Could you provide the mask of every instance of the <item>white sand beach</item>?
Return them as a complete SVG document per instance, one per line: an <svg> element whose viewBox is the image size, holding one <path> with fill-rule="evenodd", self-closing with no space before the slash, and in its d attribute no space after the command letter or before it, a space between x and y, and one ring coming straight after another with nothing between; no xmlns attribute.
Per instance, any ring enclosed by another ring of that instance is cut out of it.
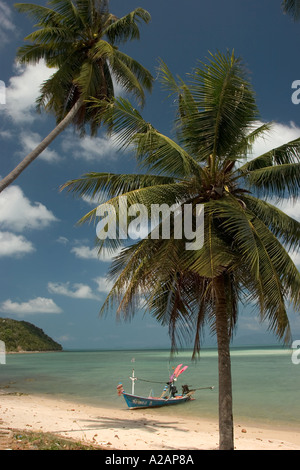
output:
<svg viewBox="0 0 300 470"><path fill-rule="evenodd" d="M109 449L132 450L218 450L218 423L204 419L191 419L175 418L161 414L153 413L149 410L110 409L69 402L64 400L32 395L0 395L0 428L52 432L62 436L104 446ZM278 427L274 429L250 425L238 420L235 424L235 449L240 450L300 450L300 429L296 431Z"/></svg>

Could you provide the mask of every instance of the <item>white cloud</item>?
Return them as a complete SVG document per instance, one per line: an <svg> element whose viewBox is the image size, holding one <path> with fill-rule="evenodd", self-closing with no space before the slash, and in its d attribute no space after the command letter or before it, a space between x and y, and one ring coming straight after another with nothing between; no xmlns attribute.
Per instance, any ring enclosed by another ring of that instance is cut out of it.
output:
<svg viewBox="0 0 300 470"><path fill-rule="evenodd" d="M6 232L0 232L0 257L13 256L20 257L31 252L35 251L33 244L29 241L22 235L16 235L13 233L5 231Z"/></svg>
<svg viewBox="0 0 300 470"><path fill-rule="evenodd" d="M70 283L60 283L48 282L48 289L51 294L52 293L67 296L72 298L81 299L88 299L99 300L100 298L92 292L92 289L87 285L79 283L74 284L73 287L70 287Z"/></svg>
<svg viewBox="0 0 300 470"><path fill-rule="evenodd" d="M116 81L116 79L112 73L112 77L114 90L115 97L122 97L126 98L128 94L122 85Z"/></svg>
<svg viewBox="0 0 300 470"><path fill-rule="evenodd" d="M298 268L300 268L300 254L299 252L297 253L290 253L290 257L291 257L294 263L297 267Z"/></svg>
<svg viewBox="0 0 300 470"><path fill-rule="evenodd" d="M51 211L47 209L44 205L39 202L32 203L24 194L20 187L16 186L10 186L3 191L0 195L0 227L10 230L20 232L26 229L42 229L48 227L53 222L58 220Z"/></svg>
<svg viewBox="0 0 300 470"><path fill-rule="evenodd" d="M300 201L294 201L289 199L285 199L283 198L278 201L279 200L273 200L269 201L269 202L278 207L278 208L289 216L299 221L300 221Z"/></svg>
<svg viewBox="0 0 300 470"><path fill-rule="evenodd" d="M38 297L25 302L14 302L10 299L3 302L0 306L0 311L9 314L15 314L19 316L23 316L28 314L49 313L53 314L53 313L57 314L62 312L61 308L57 306L53 300L48 298Z"/></svg>
<svg viewBox="0 0 300 470"><path fill-rule="evenodd" d="M5 43L9 42L11 35L15 32L16 28L12 20L12 11L8 5L7 4L7 3L1 0L0 3L0 16L1 20L0 25L0 45L4 45Z"/></svg>
<svg viewBox="0 0 300 470"><path fill-rule="evenodd" d="M256 141L249 159L254 158L282 145L294 140L300 137L300 128L295 125L295 123L286 124L274 123L270 132L267 132L264 137L260 137ZM281 198L279 201L276 199L269 199L270 203L277 206L281 210L291 217L295 218L296 220L300 221L300 201L295 201L288 199ZM259 125L263 124L261 121Z"/></svg>
<svg viewBox="0 0 300 470"><path fill-rule="evenodd" d="M65 133L65 136L62 145L62 149L65 153L70 154L74 157L79 159L83 159L87 161L91 161L96 160L107 158L113 159L117 157L118 145L117 147L116 140L112 137L110 138L106 136L100 137L93 137L87 136L80 138L74 134L75 133L70 130Z"/></svg>
<svg viewBox="0 0 300 470"><path fill-rule="evenodd" d="M11 139L13 136L11 131L5 130L4 131L0 131L0 138L5 139Z"/></svg>
<svg viewBox="0 0 300 470"><path fill-rule="evenodd" d="M75 254L76 257L84 259L97 259L97 250L94 248L91 249L90 247L84 245L80 246L72 247L71 252Z"/></svg>
<svg viewBox="0 0 300 470"><path fill-rule="evenodd" d="M300 137L300 128L296 126L292 121L288 124L274 123L270 131L265 133L263 137L259 137L256 141L253 147L251 158L254 158L267 152L273 149L296 139ZM263 123L259 121L258 126L262 125Z"/></svg>
<svg viewBox="0 0 300 470"><path fill-rule="evenodd" d="M69 241L68 238L64 237L65 236L60 236L56 241L56 242L64 245L68 244Z"/></svg>
<svg viewBox="0 0 300 470"><path fill-rule="evenodd" d="M20 137L20 142L23 148L22 152L18 152L23 159L25 153L25 155L29 153L37 147L43 139L39 133L26 131L27 132L21 132ZM59 160L59 156L56 151L49 149L51 148L47 148L40 154L39 159L42 159L48 162L54 162Z"/></svg>
<svg viewBox="0 0 300 470"><path fill-rule="evenodd" d="M111 290L113 286L113 282L112 281L108 281L107 278L99 276L93 280L97 283L98 286L97 289L99 292L105 293L109 293Z"/></svg>
<svg viewBox="0 0 300 470"><path fill-rule="evenodd" d="M51 211L50 211L42 204L38 202L32 203L24 194L20 187L16 186L8 186L0 195L0 227L3 231L0 231L0 257L9 256L14 256L19 257L31 253L35 250L33 244L22 235L18 235L11 232L21 232L27 229L42 229L47 227L53 222L58 220Z"/></svg>
<svg viewBox="0 0 300 470"><path fill-rule="evenodd" d="M74 340L74 337L73 337L68 334L67 334L60 336L58 339L58 341L61 343L72 341Z"/></svg>
<svg viewBox="0 0 300 470"><path fill-rule="evenodd" d="M36 100L40 94L40 89L43 82L49 78L56 70L48 68L42 59L37 65L29 65L23 66L19 64L16 64L16 75L10 78L6 91L6 111L15 123L20 124L31 124L35 119L40 118L39 114L35 111L36 105Z"/></svg>
<svg viewBox="0 0 300 470"><path fill-rule="evenodd" d="M76 246L71 249L71 252L75 254L76 257L83 259L93 259L105 262L110 262L117 255L121 252L121 248L112 252L104 249L100 255L98 255L98 250L95 246L95 248L91 248L85 245L80 245L82 246Z"/></svg>

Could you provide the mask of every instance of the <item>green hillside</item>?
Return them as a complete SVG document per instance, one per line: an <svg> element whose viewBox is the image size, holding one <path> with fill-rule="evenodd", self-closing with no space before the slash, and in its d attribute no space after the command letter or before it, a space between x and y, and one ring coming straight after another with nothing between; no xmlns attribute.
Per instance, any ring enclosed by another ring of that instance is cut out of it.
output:
<svg viewBox="0 0 300 470"><path fill-rule="evenodd" d="M28 322L9 319L0 318L0 340L4 341L7 352L34 351L58 351L62 350L62 346L45 334L43 330Z"/></svg>

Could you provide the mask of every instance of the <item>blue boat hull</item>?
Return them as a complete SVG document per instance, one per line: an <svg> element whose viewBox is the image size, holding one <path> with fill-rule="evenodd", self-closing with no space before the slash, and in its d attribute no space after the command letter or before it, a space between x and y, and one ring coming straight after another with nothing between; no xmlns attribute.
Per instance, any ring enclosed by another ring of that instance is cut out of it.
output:
<svg viewBox="0 0 300 470"><path fill-rule="evenodd" d="M141 397L123 392L124 398L127 404L130 409L144 408L157 407L173 405L184 403L192 399L190 395L178 396L179 397L169 398L145 397Z"/></svg>

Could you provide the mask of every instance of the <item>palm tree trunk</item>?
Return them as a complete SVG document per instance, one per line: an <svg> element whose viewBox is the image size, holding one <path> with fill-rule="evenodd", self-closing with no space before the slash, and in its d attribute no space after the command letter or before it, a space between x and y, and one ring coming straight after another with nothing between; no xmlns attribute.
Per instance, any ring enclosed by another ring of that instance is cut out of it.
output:
<svg viewBox="0 0 300 470"><path fill-rule="evenodd" d="M218 348L219 391L219 450L234 450L233 418L232 405L232 387L231 370L230 347L230 342L229 323L225 289L224 277L221 275L216 278L214 282L215 288L215 300L216 328Z"/></svg>
<svg viewBox="0 0 300 470"><path fill-rule="evenodd" d="M0 193L8 186L15 181L18 176L23 172L25 168L37 158L51 143L55 139L73 120L76 115L82 104L79 99L65 117L50 133L41 143L20 162L7 176L0 181Z"/></svg>

